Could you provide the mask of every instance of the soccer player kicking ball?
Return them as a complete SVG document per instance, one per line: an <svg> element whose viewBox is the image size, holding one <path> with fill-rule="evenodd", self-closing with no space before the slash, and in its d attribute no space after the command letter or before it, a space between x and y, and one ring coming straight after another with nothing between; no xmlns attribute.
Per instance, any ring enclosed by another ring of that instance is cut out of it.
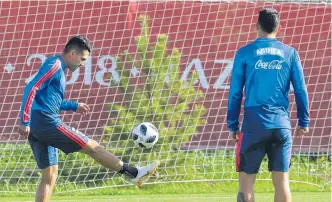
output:
<svg viewBox="0 0 332 202"><path fill-rule="evenodd" d="M286 45L277 40L276 37L280 21L279 15L277 11L273 9L262 9L259 13L258 21L257 25L258 37L255 41L239 49L235 56L232 73L228 103L227 121L231 136L237 141L236 160L236 167L239 174L239 190L237 198L237 202L254 202L254 185L256 176L263 158L267 153L268 159L268 168L272 173L272 179L275 190L274 202L291 202L291 196L288 173L290 164L292 141L291 127L288 110L289 104L288 95L291 83L293 84L295 97L297 108L298 126L295 130L295 136L301 136L308 131L309 122L308 103L308 97L306 89L303 71L297 51L293 48ZM245 89L244 115L241 132L239 130L239 117L244 85Z"/></svg>
<svg viewBox="0 0 332 202"><path fill-rule="evenodd" d="M95 141L87 137L77 130L65 124L60 120L59 115L60 110L70 110L85 115L90 111L89 106L83 103L79 103L69 100L64 100L64 94L66 85L65 74L65 70L68 69L73 72L77 69L83 67L83 64L92 51L87 38L80 36L75 36L68 41L61 55L50 57L42 64L37 74L31 82L25 87L20 114L20 121L19 134L27 136L38 166L42 171L42 178L37 190L35 198L36 202L44 202L49 200L51 193L56 181L58 170L58 157L57 148L67 154L75 152L79 152L87 154L103 166L109 169L125 175L131 183L142 186L146 179L158 168L159 160L143 167L133 167L124 163L113 154L103 148Z"/></svg>

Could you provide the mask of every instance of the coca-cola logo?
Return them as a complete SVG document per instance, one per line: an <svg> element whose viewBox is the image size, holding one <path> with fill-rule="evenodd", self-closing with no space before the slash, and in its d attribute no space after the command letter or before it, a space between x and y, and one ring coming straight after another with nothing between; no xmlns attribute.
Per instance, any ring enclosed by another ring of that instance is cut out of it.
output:
<svg viewBox="0 0 332 202"><path fill-rule="evenodd" d="M277 60L269 61L267 62L262 60L258 60L255 65L255 69L276 69L278 70L282 68L282 63L284 63L284 61L282 60Z"/></svg>

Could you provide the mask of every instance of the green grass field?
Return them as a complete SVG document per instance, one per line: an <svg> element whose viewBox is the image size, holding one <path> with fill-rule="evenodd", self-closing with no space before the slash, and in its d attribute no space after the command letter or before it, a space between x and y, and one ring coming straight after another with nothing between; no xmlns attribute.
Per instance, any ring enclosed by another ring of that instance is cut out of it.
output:
<svg viewBox="0 0 332 202"><path fill-rule="evenodd" d="M147 195L143 196L139 195L109 196L54 196L51 201L63 202L68 201L72 202L76 201L89 202L87 201L96 202L116 201L135 202L177 202L175 201L184 202L221 202L231 202L235 201L236 195L214 194L183 194L185 195L177 194L166 194L168 195L161 194L163 195ZM331 202L331 193L325 192L321 193L313 192L297 192L293 194L293 202ZM269 202L273 201L273 194L271 193L266 194L260 193L256 195L256 202ZM33 197L16 197L14 198L3 198L3 201L33 201Z"/></svg>
<svg viewBox="0 0 332 202"><path fill-rule="evenodd" d="M60 176L51 201L80 201L84 202L91 201L95 202L104 201L140 201L145 202L178 201L182 202L207 201L236 201L236 197L238 186L234 163L233 153L225 151L193 151L189 152L179 152L179 159L187 158L185 162L177 161L166 162L158 171L161 176L153 177L148 181L153 184L146 184L140 189L135 186L129 186L118 176L113 176L95 164L91 159L87 159L80 154L66 156L66 164L60 161ZM31 150L23 146L7 145L0 156L0 168L5 168L0 174L0 202L15 201L34 201L34 194L41 172L35 168L35 162L31 160ZM294 155L292 159L293 164L290 171L291 189L293 196L293 202L331 202L331 162L324 156L317 158L312 158L305 156ZM256 202L273 202L273 190L271 176L267 169L267 161L263 159L262 170L259 174L255 187ZM20 158L14 158L11 153L18 153ZM61 152L60 159L65 159Z"/></svg>
<svg viewBox="0 0 332 202"><path fill-rule="evenodd" d="M120 187L83 190L81 191L56 193L51 199L51 201L64 201L101 202L105 201L142 202L177 202L175 201L184 202L227 202L236 201L237 187L236 181L228 182L224 182L201 182L179 183L156 184L146 185L140 189L135 186ZM329 184L323 188L307 184L291 182L291 186L293 202L331 202L331 184ZM257 181L255 188L257 202L273 202L273 187L270 181ZM19 197L18 193L14 193L10 195L2 195L0 202L1 201L34 201L33 195L24 194Z"/></svg>

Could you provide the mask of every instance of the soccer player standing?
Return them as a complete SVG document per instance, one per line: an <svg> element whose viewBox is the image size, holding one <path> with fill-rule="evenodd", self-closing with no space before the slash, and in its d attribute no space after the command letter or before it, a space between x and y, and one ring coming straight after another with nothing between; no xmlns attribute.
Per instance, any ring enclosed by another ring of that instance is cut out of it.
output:
<svg viewBox="0 0 332 202"><path fill-rule="evenodd" d="M89 138L77 130L67 125L60 120L59 115L60 110L69 110L86 115L90 110L89 106L83 103L79 103L69 100L64 100L64 94L66 85L65 74L65 70L68 69L73 72L78 68L82 67L84 62L91 53L91 48L87 38L80 36L75 36L68 41L61 55L49 57L41 66L37 74L32 81L29 82L24 91L20 114L20 121L19 134L27 136L38 166L42 171L42 178L37 190L35 198L37 202L44 202L49 200L53 188L55 184L58 172L58 157L57 148L67 154L75 152L80 152L88 155L105 167L111 170L116 171L127 176L130 182L139 186L142 186L144 182L158 167L159 161L156 161L143 167L133 167L124 163L113 154L103 148L95 141Z"/></svg>
<svg viewBox="0 0 332 202"><path fill-rule="evenodd" d="M237 198L237 202L250 202L254 201L254 185L256 176L263 158L267 153L268 159L268 168L272 175L272 179L275 190L275 194L274 198L275 202L291 202L291 194L289 186L289 177L288 173L290 164L292 143L290 117L288 112L289 104L288 95L291 82L293 86L297 108L298 125L295 130L295 136L300 136L308 132L309 123L308 98L303 71L298 53L295 49L284 44L276 39L276 35L280 24L280 18L278 12L273 9L262 9L259 13L257 25L258 38L251 43L239 49L235 56L231 79L230 89L228 103L227 121L231 137L237 141L236 160L236 167L239 174L239 190ZM239 129L239 118L240 110L243 94L243 87L245 92L244 115L241 131Z"/></svg>

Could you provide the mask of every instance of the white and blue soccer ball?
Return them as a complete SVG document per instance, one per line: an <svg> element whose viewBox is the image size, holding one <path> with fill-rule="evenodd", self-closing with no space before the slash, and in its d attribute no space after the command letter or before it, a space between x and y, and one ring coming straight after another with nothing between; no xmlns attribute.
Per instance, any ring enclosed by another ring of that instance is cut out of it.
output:
<svg viewBox="0 0 332 202"><path fill-rule="evenodd" d="M158 141L159 135L158 129L151 123L147 122L144 122L139 124L133 129L132 134L132 138L135 144L142 148L152 148L156 143Z"/></svg>

